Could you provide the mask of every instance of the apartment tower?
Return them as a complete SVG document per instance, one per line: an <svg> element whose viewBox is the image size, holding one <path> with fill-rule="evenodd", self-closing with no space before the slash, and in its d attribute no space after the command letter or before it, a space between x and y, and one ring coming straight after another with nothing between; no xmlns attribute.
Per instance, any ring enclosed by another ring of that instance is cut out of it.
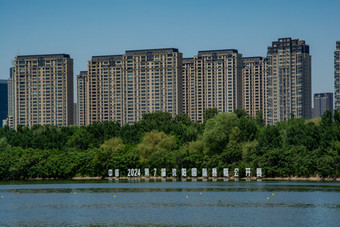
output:
<svg viewBox="0 0 340 227"><path fill-rule="evenodd" d="M11 126L16 129L19 124L30 127L37 124L44 125L50 125L67 126L73 124L73 61L68 54L50 54L48 55L35 55L17 56L15 59L15 66L12 71L13 113L13 122Z"/></svg>
<svg viewBox="0 0 340 227"><path fill-rule="evenodd" d="M272 42L272 46L268 47L267 58L268 58L267 77L268 88L267 113L267 123L274 124L280 121L288 120L292 114L296 117L302 117L306 119L311 118L311 57L309 53L309 47L303 40L287 38L279 38L278 41Z"/></svg>
<svg viewBox="0 0 340 227"><path fill-rule="evenodd" d="M3 121L6 122L6 119L8 115L8 80L0 80L0 127L3 127Z"/></svg>
<svg viewBox="0 0 340 227"><path fill-rule="evenodd" d="M183 95L184 93L183 109L193 121L203 122L203 117L204 111L208 108L217 108L219 112L232 112L238 108L242 108L242 56L236 49L226 49L222 50L215 50L199 51L197 56L183 60Z"/></svg>
<svg viewBox="0 0 340 227"><path fill-rule="evenodd" d="M334 53L334 88L335 94L334 92L335 102L335 109L338 111L340 111L340 41L337 41L336 44L336 49Z"/></svg>
<svg viewBox="0 0 340 227"><path fill-rule="evenodd" d="M242 89L243 93L242 96L243 100L242 104L242 108L246 110L250 116L256 116L256 111L262 111L262 116L266 121L267 91L267 85L266 81L267 79L266 72L266 68L267 62L265 58L261 57L242 57L243 64L242 73Z"/></svg>
<svg viewBox="0 0 340 227"><path fill-rule="evenodd" d="M111 120L120 122L122 125L127 124L131 124L142 119L142 114L150 112L169 112L174 116L182 112L182 53L178 52L179 49L169 48L163 49L129 50L122 55L94 56L88 63L88 71L80 74L77 79L78 88L79 122L82 125L87 125L97 121L107 121Z"/></svg>
<svg viewBox="0 0 340 227"><path fill-rule="evenodd" d="M88 87L86 90L86 85L88 85L87 81L85 81L85 79L88 80L88 78L87 71L80 71L80 73L81 74L77 75L77 116L78 120L77 124L80 125L85 125L86 111L87 98L88 94L87 92L89 92Z"/></svg>
<svg viewBox="0 0 340 227"><path fill-rule="evenodd" d="M202 77L197 77L197 73L195 73L195 63L194 58L183 58L183 68L182 66L183 74L183 102L183 112L189 115L191 120L198 120L202 121L202 114L204 110L203 99L202 94L203 88Z"/></svg>
<svg viewBox="0 0 340 227"><path fill-rule="evenodd" d="M14 104L13 93L13 75L14 67L11 67L10 70L10 75L8 81L8 116L5 122L9 127L13 127L14 123L13 124L14 110L13 102ZM13 63L14 65L14 61L13 59Z"/></svg>
<svg viewBox="0 0 340 227"><path fill-rule="evenodd" d="M313 117L315 118L320 117L323 115L326 110L330 110L333 114L333 93L317 93L315 94L314 95L314 113Z"/></svg>

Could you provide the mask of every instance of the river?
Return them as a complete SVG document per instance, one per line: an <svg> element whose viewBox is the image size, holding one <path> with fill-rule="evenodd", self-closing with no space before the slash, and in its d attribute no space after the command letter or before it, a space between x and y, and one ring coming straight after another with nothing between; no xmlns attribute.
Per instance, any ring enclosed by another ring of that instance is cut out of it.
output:
<svg viewBox="0 0 340 227"><path fill-rule="evenodd" d="M122 226L227 226L340 226L340 182L301 182L279 181L185 181L124 180L56 181L24 181L0 182L0 226L107 226L111 225Z"/></svg>

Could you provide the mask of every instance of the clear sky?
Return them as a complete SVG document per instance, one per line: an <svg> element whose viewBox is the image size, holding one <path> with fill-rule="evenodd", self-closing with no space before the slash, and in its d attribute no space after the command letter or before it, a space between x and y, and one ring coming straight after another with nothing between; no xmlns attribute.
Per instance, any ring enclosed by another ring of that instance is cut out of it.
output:
<svg viewBox="0 0 340 227"><path fill-rule="evenodd" d="M81 70L87 70L87 61L96 55L123 54L125 50L172 47L177 48L182 52L184 57L193 57L199 50L218 49L236 49L245 56L266 56L267 48L272 42L282 37L299 38L309 44L312 57L312 81L313 93L322 92L334 92L334 53L336 40L340 40L340 0L287 0L283 1L271 0L264 1L256 0L124 0L118 1L98 0L0 0L0 79L8 79L12 59L17 55L38 54L63 53L69 54L74 60L74 73L75 77Z"/></svg>

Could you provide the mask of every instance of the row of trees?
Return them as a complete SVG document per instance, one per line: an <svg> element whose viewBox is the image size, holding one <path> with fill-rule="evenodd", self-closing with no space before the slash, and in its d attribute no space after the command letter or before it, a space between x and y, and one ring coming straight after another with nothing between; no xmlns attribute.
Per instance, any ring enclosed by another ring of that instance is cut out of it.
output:
<svg viewBox="0 0 340 227"><path fill-rule="evenodd" d="M0 179L56 178L60 179L71 178L77 176L106 176L109 168L117 168L124 170L131 168L167 168L170 173L170 168L228 168L232 169L238 167L242 176L246 167L263 169L263 173L266 177L305 176L339 177L340 153L340 114L336 110L333 117L329 110L321 118L310 121L293 117L288 121L279 123L273 126L264 126L260 111L254 119L243 110L237 110L233 113L223 113L217 114L217 109L209 109L204 113L205 123L201 124L191 121L187 115L181 114L173 118L169 113L164 112L144 114L142 120L132 125L121 126L115 122L107 122L97 123L84 127L73 126L69 127L45 126L35 126L31 128L21 127L16 131L6 127L0 130Z"/></svg>

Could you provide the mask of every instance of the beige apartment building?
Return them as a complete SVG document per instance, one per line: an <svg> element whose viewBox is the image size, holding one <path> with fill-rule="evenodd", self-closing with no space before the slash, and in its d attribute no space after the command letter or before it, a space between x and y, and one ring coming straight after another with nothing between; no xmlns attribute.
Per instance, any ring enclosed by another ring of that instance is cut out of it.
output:
<svg viewBox="0 0 340 227"><path fill-rule="evenodd" d="M239 51L232 49L226 49L224 50L215 50L199 51L197 56L193 58L184 58L183 63L183 109L193 121L203 122L204 111L208 108L217 108L219 112L232 112L238 108L242 108L242 55L237 52Z"/></svg>
<svg viewBox="0 0 340 227"><path fill-rule="evenodd" d="M242 75L242 96L243 100L242 104L242 108L246 110L250 116L254 116L255 117L258 110L262 110L262 116L266 122L267 91L267 78L266 74L267 66L267 62L265 58L261 57L242 57L243 62Z"/></svg>
<svg viewBox="0 0 340 227"><path fill-rule="evenodd" d="M85 85L89 84L84 80L88 80L88 78L87 71L80 71L80 73L81 74L77 75L77 103L78 125L85 125L86 111L86 106L87 102L86 102L88 94Z"/></svg>
<svg viewBox="0 0 340 227"><path fill-rule="evenodd" d="M47 55L35 55L17 56L15 59L15 66L12 70L12 90L13 110L9 111L14 115L9 116L10 122L10 126L16 129L18 125L21 125L30 127L37 124L44 125L50 125L67 126L73 124L73 61L68 54L51 54Z"/></svg>
<svg viewBox="0 0 340 227"><path fill-rule="evenodd" d="M127 124L131 124L142 119L142 114L150 112L169 112L174 116L182 112L182 54L175 48L159 49L133 50L126 51L124 55L93 56L88 63L88 71L82 73L77 77L78 107L78 117L80 125L88 125L94 122L107 121L111 120L120 122L122 125Z"/></svg>
<svg viewBox="0 0 340 227"><path fill-rule="evenodd" d="M191 120L198 120L203 121L203 117L202 114L204 110L203 99L202 95L203 91L203 86L202 77L197 77L197 73L195 73L195 63L194 58L183 58L183 78L182 76L183 82L183 112L187 114Z"/></svg>
<svg viewBox="0 0 340 227"><path fill-rule="evenodd" d="M309 47L303 40L287 38L279 38L278 41L272 42L272 46L268 47L267 57L268 59L268 77L267 81L268 85L267 116L267 124L274 124L280 121L288 120L292 114L296 117L302 117L306 119L311 118L312 97L311 94L311 57L309 53Z"/></svg>
<svg viewBox="0 0 340 227"><path fill-rule="evenodd" d="M336 44L336 49L334 53L334 86L335 108L338 111L340 111L340 41L337 41Z"/></svg>

